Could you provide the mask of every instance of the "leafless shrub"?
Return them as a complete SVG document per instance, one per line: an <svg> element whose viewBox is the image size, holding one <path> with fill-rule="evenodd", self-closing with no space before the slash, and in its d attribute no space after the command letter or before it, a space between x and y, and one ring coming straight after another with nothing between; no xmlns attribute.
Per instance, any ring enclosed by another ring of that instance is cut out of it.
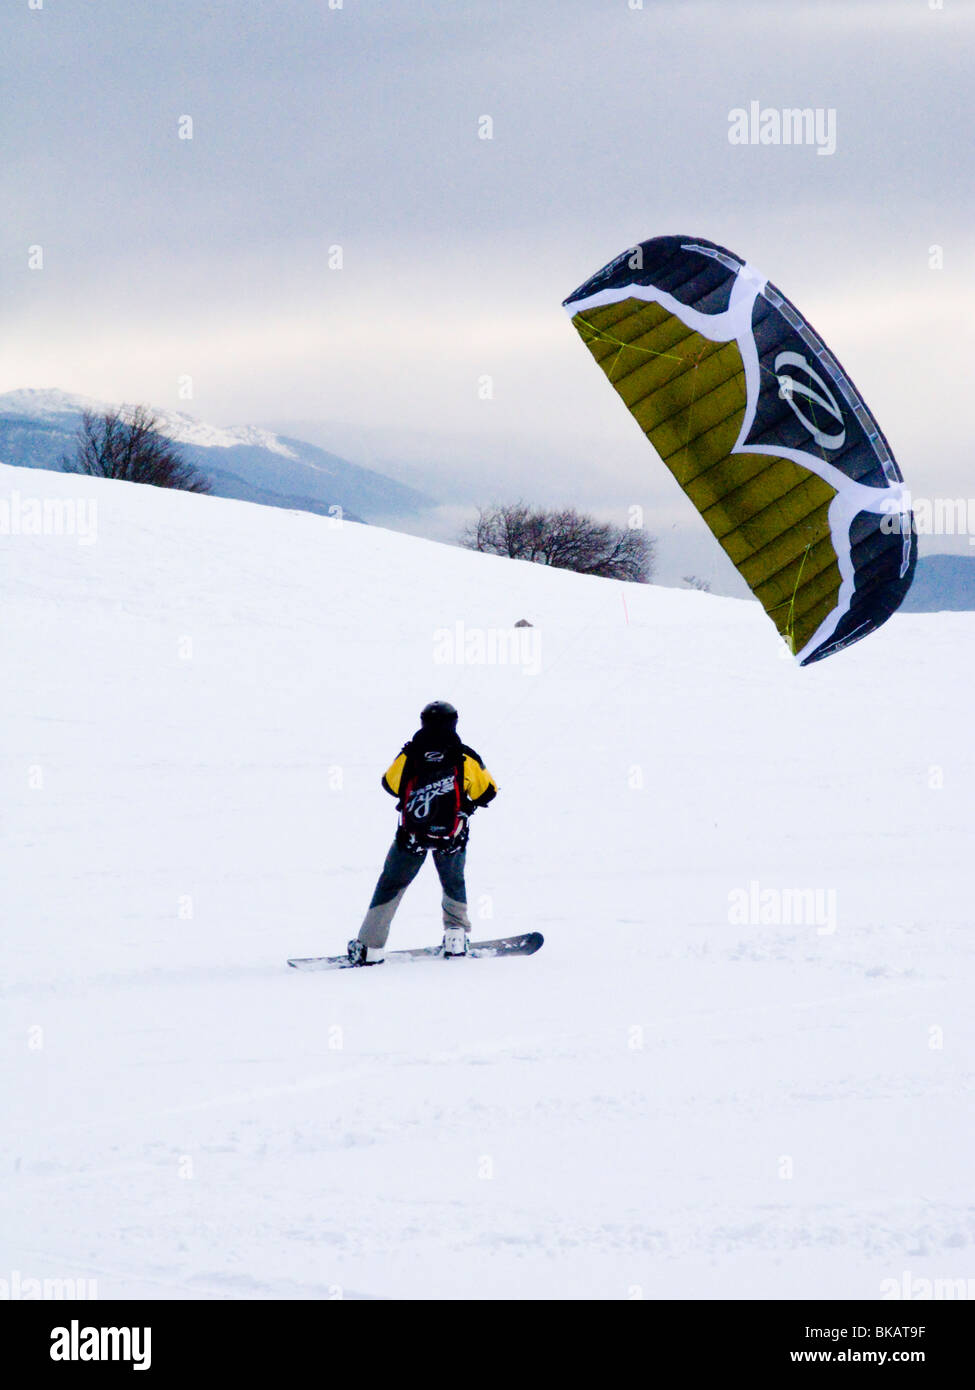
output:
<svg viewBox="0 0 975 1390"><path fill-rule="evenodd" d="M159 421L148 408L140 405L130 409L119 409L101 414L84 411L73 454L63 456L61 462L64 471L201 493L210 492L209 480L181 455L177 447L159 432Z"/></svg>
<svg viewBox="0 0 975 1390"><path fill-rule="evenodd" d="M459 542L470 549L597 576L646 583L652 578L654 563L654 541L643 530L601 522L574 509L545 510L518 503L480 508L477 518L466 527Z"/></svg>

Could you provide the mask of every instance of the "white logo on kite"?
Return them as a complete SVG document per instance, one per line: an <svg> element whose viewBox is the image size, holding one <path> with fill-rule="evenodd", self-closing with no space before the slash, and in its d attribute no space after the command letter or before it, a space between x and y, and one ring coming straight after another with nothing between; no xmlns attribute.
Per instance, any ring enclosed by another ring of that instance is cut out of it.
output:
<svg viewBox="0 0 975 1390"><path fill-rule="evenodd" d="M779 384L779 397L786 401L798 419L822 448L833 450L841 448L847 438L842 410L827 385L801 354L785 350L775 358L774 368ZM818 406L840 427L836 433L826 433L812 421L797 402L796 396L802 397ZM799 369L814 383L818 390L782 370L785 366Z"/></svg>

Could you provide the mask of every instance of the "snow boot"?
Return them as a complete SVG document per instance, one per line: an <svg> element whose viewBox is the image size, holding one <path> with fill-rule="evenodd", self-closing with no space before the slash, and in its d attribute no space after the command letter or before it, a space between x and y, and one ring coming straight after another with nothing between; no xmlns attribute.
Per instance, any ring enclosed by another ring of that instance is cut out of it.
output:
<svg viewBox="0 0 975 1390"><path fill-rule="evenodd" d="M348 953L349 959L353 966L364 966L377 965L383 963L385 956L385 948L367 947L357 939L353 939L348 944Z"/></svg>
<svg viewBox="0 0 975 1390"><path fill-rule="evenodd" d="M444 957L463 956L469 953L468 934L462 927L448 927L444 929L443 950Z"/></svg>

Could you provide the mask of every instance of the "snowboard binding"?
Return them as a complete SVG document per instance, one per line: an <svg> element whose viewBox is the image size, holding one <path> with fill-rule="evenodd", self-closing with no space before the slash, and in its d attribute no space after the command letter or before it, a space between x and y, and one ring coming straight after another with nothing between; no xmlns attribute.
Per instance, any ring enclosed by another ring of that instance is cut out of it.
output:
<svg viewBox="0 0 975 1390"><path fill-rule="evenodd" d="M468 955L470 950L468 933L464 928L456 927L449 927L444 929L444 937L442 947L442 951L445 958Z"/></svg>
<svg viewBox="0 0 975 1390"><path fill-rule="evenodd" d="M385 958L385 952L384 948L368 947L357 939L351 939L348 944L348 957L352 966L368 966L382 964Z"/></svg>

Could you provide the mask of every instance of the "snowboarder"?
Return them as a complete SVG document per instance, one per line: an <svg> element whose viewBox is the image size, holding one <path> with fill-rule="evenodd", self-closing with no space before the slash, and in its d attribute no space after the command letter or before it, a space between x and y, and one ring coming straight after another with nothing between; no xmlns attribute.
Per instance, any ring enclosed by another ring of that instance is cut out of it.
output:
<svg viewBox="0 0 975 1390"><path fill-rule="evenodd" d="M468 953L470 928L464 875L469 818L475 809L488 805L498 793L497 785L475 751L462 743L456 731L458 711L446 701L433 701L421 711L421 726L382 777L382 788L396 798L401 820L358 936L348 943L348 955L354 965L374 965L382 962L392 919L406 890L419 871L429 849L433 850L434 861L443 890L444 956L462 956Z"/></svg>

